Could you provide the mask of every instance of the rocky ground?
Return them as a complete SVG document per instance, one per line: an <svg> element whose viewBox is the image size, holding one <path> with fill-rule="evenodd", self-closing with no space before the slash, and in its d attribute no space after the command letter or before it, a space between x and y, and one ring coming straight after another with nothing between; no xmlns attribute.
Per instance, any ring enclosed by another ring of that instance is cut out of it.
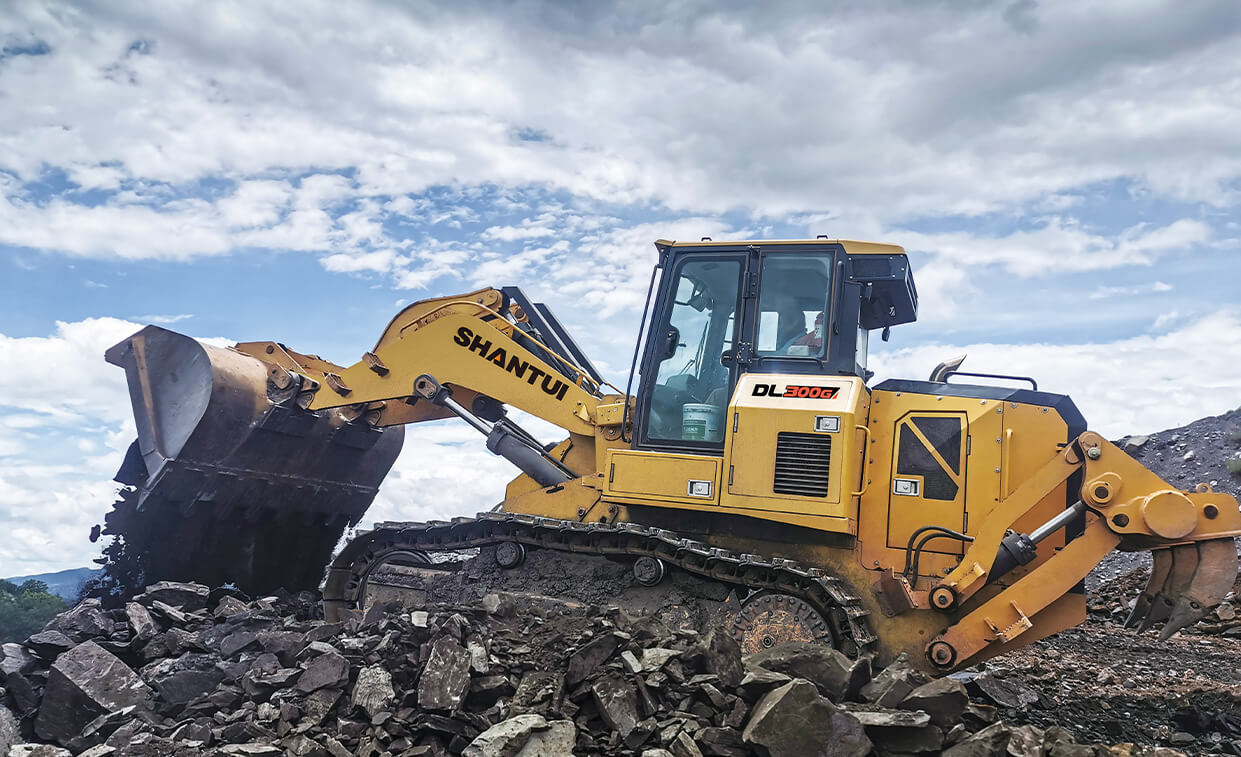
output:
<svg viewBox="0 0 1241 757"><path fill-rule="evenodd" d="M990 672L930 681L899 660L879 673L822 645L786 644L746 658L728 634L671 630L654 617L632 618L621 611L524 595L490 594L474 605L431 605L420 611L373 609L363 618L331 624L315 619L316 604L310 595L249 601L191 584L157 584L120 609L107 610L91 599L59 617L23 645L5 644L0 664L6 687L0 718L0 751L15 757L139 755L183 757L202 755L321 757L447 755L482 757L587 754L639 754L647 757L853 755L879 754L1016 755L1174 754L1154 747L1082 745L1067 730L1048 723L1005 723L991 702L1019 706L1027 685Z"/></svg>

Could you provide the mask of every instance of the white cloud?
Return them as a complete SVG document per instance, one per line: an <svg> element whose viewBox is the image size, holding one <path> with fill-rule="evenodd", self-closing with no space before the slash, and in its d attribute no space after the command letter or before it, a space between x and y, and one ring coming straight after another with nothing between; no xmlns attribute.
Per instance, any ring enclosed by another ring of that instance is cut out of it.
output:
<svg viewBox="0 0 1241 757"><path fill-rule="evenodd" d="M976 267L982 265L995 266L1023 277L1033 277L1065 272L1083 272L1137 265L1149 265L1162 256L1183 252L1209 240L1211 233L1206 223L1190 219L1181 219L1153 230L1144 224L1135 225L1116 236L1084 230L1079 224L1060 218L1048 218L1037 229L1016 231L1004 236L990 236L967 231L936 233L923 233L907 230L887 232L889 237L900 239L907 250L933 254L958 266Z"/></svg>
<svg viewBox="0 0 1241 757"><path fill-rule="evenodd" d="M108 317L60 324L49 337L0 337L0 451L5 463L0 469L0 529L11 535L0 544L0 575L15 575L87 565L98 551L86 538L92 524L99 523L111 504L117 485L110 481L134 432L124 372L104 362L103 351L141 327L137 324Z"/></svg>
<svg viewBox="0 0 1241 757"><path fill-rule="evenodd" d="M1145 433L1181 425L1204 416L1219 414L1241 405L1241 376L1235 368L1241 361L1241 339L1222 339L1220 335L1241 333L1241 312L1227 308L1162 334L1137 336L1112 342L1056 344L937 344L873 353L871 368L876 371L876 381L886 378L925 378L938 363L957 354L969 353L963 370L1031 376L1038 381L1040 390L1071 395L1093 429L1113 438L1132 433Z"/></svg>
<svg viewBox="0 0 1241 757"><path fill-rule="evenodd" d="M0 67L0 241L21 273L37 274L46 254L109 261L185 261L257 251L309 251L328 272L376 279L419 298L479 285L520 284L563 316L608 376L624 378L655 254L654 238L741 238L803 233L886 239L906 245L917 265L924 320L945 344L978 299L1081 274L1071 294L1110 312L1128 297L1174 292L1111 344L969 345L971 364L1033 373L1074 396L1106 432L1149 430L1218 410L1237 389L1230 366L1238 316L1226 310L1205 319L1175 272L1149 273L1166 260L1238 247L1241 170L1240 23L1228 0L1197 3L1047 0L1036 4L711 4L446 5L414 8L373 0L348 5L312 0L291 13L279 3L173 5L20 0L0 16L0 39L47 43L50 55L6 55ZM132 433L122 371L102 363L102 349L138 326L108 318L60 324L48 338L0 336L0 494L34 561L63 568L83 563L77 540L87 499L106 497L111 473ZM511 472L464 430L433 424L416 428L372 515L399 518L471 513L493 502ZM931 345L875 357L886 370L919 377L958 346ZM986 310L988 323L1069 317L1049 303L1039 312ZM86 288L120 287L105 264L92 263ZM172 312L140 319L172 324L189 316ZM20 556L0 544L0 572ZM42 532L41 506L58 520ZM1102 270L1127 274L1103 282Z"/></svg>
<svg viewBox="0 0 1241 757"><path fill-rule="evenodd" d="M1161 293L1174 290L1172 286L1162 281L1156 281L1149 284L1142 284L1131 286L1099 286L1086 296L1092 300L1100 300L1120 296L1137 296L1150 293Z"/></svg>
<svg viewBox="0 0 1241 757"><path fill-rule="evenodd" d="M193 318L193 314L150 314L146 315L133 316L128 320L146 324L170 325Z"/></svg>
<svg viewBox="0 0 1241 757"><path fill-rule="evenodd" d="M144 193L159 212L130 208L75 208L63 198L32 207L7 187L0 215L7 243L93 256L215 255L241 245L342 252L361 238L374 239L381 214L410 212L404 195L438 187L546 188L585 201L711 214L736 209L767 217L827 210L840 217L872 216L890 226L925 217L1078 209L1082 196L1113 185L1154 197L1235 208L1241 167L1241 99L1229 96L1241 71L1234 49L1241 35L1230 3L1076 3L1060 0L1015 15L992 3L962 8L931 4L843 7L791 2L775 8L687 4L543 11L541 6L405 8L384 3L305 3L291 16L278 4L248 4L244 24L233 11L118 2L85 8L65 3L22 3L0 20L0 32L47 42L51 55L10 57L0 69L0 91L27 93L0 112L0 169L25 182L39 180L50 166L84 187ZM1140 258L1208 236L1196 220L1141 233L1111 249L1081 244L1067 219L998 251L1014 270L1034 271L1043 257L1024 253L1064 234L1054 248L1083 250L1084 267ZM233 196L207 204L155 199L161 189L223 179L240 182ZM338 229L316 213L372 200L378 203ZM492 238L512 241L543 233L541 225L494 225ZM303 172L319 175L290 189Z"/></svg>

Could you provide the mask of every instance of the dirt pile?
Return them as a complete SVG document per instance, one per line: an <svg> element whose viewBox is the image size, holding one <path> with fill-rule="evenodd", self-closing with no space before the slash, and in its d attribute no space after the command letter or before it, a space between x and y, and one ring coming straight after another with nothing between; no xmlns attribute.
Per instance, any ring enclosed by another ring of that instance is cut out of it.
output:
<svg viewBox="0 0 1241 757"><path fill-rule="evenodd" d="M315 597L304 595L250 601L190 584L159 584L120 609L109 610L88 599L22 645L6 645L2 660L7 710L0 708L0 755L55 755L210 755L314 757L452 755L642 754L652 757L837 754L1172 754L1165 750L1079 746L1061 727L1007 726L983 699L1021 701L1011 685L988 678L927 680L900 660L879 673L822 645L782 645L745 658L729 635L671 630L655 617L632 618L623 612L527 595L490 594L474 605L431 605L419 611L373 609L365 617L331 625L316 618Z"/></svg>

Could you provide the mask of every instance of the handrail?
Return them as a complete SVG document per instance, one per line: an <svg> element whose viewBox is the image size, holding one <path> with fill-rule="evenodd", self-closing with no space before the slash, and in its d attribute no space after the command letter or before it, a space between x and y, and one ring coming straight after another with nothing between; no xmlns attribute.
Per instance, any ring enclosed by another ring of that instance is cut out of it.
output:
<svg viewBox="0 0 1241 757"><path fill-rule="evenodd" d="M866 425L856 424L855 429L863 430L865 439L863 447L862 470L862 479L861 489L850 494L850 496L861 496L865 494L868 489L870 483L869 478L869 448L871 440L871 433Z"/></svg>

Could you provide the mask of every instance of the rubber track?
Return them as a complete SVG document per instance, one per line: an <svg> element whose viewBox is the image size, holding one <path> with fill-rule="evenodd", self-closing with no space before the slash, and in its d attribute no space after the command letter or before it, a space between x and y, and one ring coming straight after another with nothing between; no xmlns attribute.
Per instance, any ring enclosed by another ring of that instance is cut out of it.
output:
<svg viewBox="0 0 1241 757"><path fill-rule="evenodd" d="M754 590L776 591L802 598L827 618L844 617L844 631L862 656L874 654L877 640L865 620L868 614L846 583L818 568L805 568L795 561L730 551L679 536L676 532L625 522L613 524L589 523L502 512L489 512L470 518L424 522L384 522L352 539L330 565L322 592L328 613L356 607L359 592L369 571L390 552L401 549L434 552L484 547L507 541L567 552L603 555L647 555L686 571Z"/></svg>

